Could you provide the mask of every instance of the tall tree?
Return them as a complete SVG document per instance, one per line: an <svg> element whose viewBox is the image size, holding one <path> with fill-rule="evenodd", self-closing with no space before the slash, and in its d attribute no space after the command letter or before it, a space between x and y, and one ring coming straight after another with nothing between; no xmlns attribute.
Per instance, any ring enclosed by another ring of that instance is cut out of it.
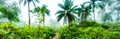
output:
<svg viewBox="0 0 120 39"><path fill-rule="evenodd" d="M95 7L95 3L96 1L95 0L91 0L93 8L93 12L94 22L95 20L95 12L94 11Z"/></svg>
<svg viewBox="0 0 120 39"><path fill-rule="evenodd" d="M77 11L76 8L77 10L77 6L73 6L73 1L71 0L63 0L64 4L58 4L58 5L62 10L57 11L56 14L58 14L57 19L58 23L62 18L64 18L63 21L65 24L67 21L70 27L72 21L76 19L76 16L74 15L75 13L73 12Z"/></svg>
<svg viewBox="0 0 120 39"><path fill-rule="evenodd" d="M92 8L94 20L95 22L95 7L100 4L98 4L99 1L103 2L100 0L90 0L92 5L93 10ZM101 7L100 6L100 8L101 8Z"/></svg>
<svg viewBox="0 0 120 39"><path fill-rule="evenodd" d="M44 23L45 21L45 14L48 15L50 15L50 11L48 10L46 5L43 5L41 8L41 12L40 13L42 14L43 24L44 25L46 24Z"/></svg>
<svg viewBox="0 0 120 39"><path fill-rule="evenodd" d="M82 21L78 23L81 23L86 22L87 18L90 14L92 8L90 3L88 2L86 2L82 4L78 9L78 16L81 20Z"/></svg>
<svg viewBox="0 0 120 39"><path fill-rule="evenodd" d="M30 2L32 2L36 8L35 2L38 2L39 4L39 0L20 0L19 3L25 2L24 3L24 5L28 4L28 15L29 21L28 19L29 26L31 23L30 12Z"/></svg>

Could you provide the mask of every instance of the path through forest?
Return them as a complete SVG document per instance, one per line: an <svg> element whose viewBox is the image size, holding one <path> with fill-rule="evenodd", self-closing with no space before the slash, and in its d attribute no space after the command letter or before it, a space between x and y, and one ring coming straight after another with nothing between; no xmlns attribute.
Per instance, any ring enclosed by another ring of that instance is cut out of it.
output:
<svg viewBox="0 0 120 39"><path fill-rule="evenodd" d="M53 38L54 39L58 39L58 34L57 32Z"/></svg>

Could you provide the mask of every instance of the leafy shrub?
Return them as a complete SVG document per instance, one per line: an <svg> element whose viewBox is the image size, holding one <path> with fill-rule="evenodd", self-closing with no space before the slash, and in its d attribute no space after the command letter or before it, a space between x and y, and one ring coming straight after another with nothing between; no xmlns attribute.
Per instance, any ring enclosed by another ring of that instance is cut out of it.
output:
<svg viewBox="0 0 120 39"><path fill-rule="evenodd" d="M53 28L46 26L36 26L38 27L34 26L15 26L14 24L6 23L1 23L0 26L0 39L52 39L55 34L55 30Z"/></svg>
<svg viewBox="0 0 120 39"><path fill-rule="evenodd" d="M119 35L120 32L114 33L116 32L109 31L106 29L102 27L97 26L99 27L81 27L71 26L69 31L68 29L68 26L63 26L65 27L60 28L58 34L59 32L59 39L120 39L120 33Z"/></svg>

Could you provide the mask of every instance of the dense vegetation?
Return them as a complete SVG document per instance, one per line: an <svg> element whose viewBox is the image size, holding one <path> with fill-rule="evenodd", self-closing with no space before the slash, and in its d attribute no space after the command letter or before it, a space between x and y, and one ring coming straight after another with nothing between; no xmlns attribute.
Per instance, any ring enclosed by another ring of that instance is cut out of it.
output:
<svg viewBox="0 0 120 39"><path fill-rule="evenodd" d="M53 28L45 26L17 26L13 24L9 23L1 23L0 26L0 39L52 39L55 34L55 30Z"/></svg>
<svg viewBox="0 0 120 39"><path fill-rule="evenodd" d="M118 0L92 0L82 3L79 5L75 5L73 0L63 0L63 3L58 3L58 5L61 9L57 11L56 11L55 15L57 16L55 21L61 22L62 19L63 21L63 26L58 29L56 29L50 26L44 26L46 25L45 22L47 21L45 21L47 16L51 16L51 12L52 12L48 7L50 6L45 5L45 4L40 6L35 3L40 3L41 0L19 0L19 3L15 2L9 3L10 0L0 0L0 39L120 39L120 21L119 23L120 17L119 18L120 10L120 1ZM28 10L28 24L25 25L19 24L21 21L20 17L21 9L20 10L21 5L29 5L27 6ZM38 21L34 24L32 24L31 21L32 15L36 17L36 21ZM34 8L35 9L31 10L30 4L31 6L31 2L34 6ZM54 24L56 23L49 22L48 23ZM58 26L60 25L55 24ZM6 21L7 20L9 21Z"/></svg>
<svg viewBox="0 0 120 39"><path fill-rule="evenodd" d="M77 24L74 24L70 27L70 30L68 30L68 26L64 26L60 28L58 32L59 34L58 35L59 36L59 39L120 39L120 31L118 29L120 29L120 25L115 24L115 25L111 24L112 25L100 24L100 23L93 23L93 22L89 22L89 24L92 24L92 25L85 25L85 24L82 24L81 26L77 25ZM111 26L116 26L116 27L111 27ZM83 25L85 25L84 27ZM116 25L117 25L117 26ZM118 28L119 27L119 28ZM116 29L116 30L115 29Z"/></svg>

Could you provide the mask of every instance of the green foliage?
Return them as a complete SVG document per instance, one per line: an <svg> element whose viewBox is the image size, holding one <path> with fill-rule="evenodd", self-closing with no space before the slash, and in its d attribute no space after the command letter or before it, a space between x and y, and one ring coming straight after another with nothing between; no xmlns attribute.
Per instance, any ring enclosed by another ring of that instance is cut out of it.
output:
<svg viewBox="0 0 120 39"><path fill-rule="evenodd" d="M65 27L60 28L58 34L59 32L59 39L120 39L120 32L116 31L117 32L113 31L109 31L109 30L105 28L100 26L100 23L98 27L97 25L97 23L96 25L92 25L88 27L76 27L79 25L72 25L70 28L70 30L68 30L68 26L63 26ZM93 28L93 26L94 26L94 27Z"/></svg>
<svg viewBox="0 0 120 39"><path fill-rule="evenodd" d="M14 24L6 23L1 23L0 26L0 39L52 39L55 34L55 30L53 28L45 26L15 26Z"/></svg>

